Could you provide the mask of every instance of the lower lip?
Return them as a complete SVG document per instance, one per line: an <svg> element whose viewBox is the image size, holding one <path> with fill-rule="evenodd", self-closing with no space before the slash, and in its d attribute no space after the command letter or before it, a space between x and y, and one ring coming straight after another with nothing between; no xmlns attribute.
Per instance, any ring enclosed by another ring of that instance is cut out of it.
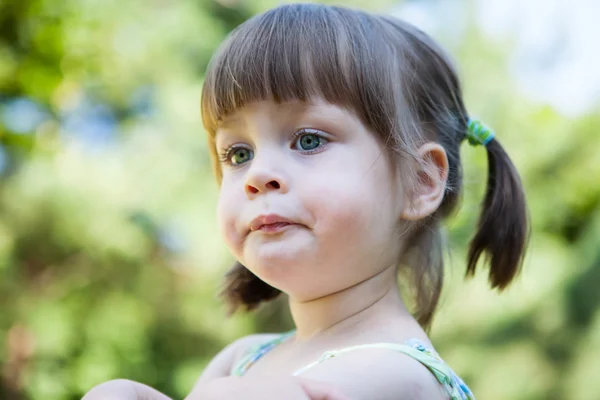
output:
<svg viewBox="0 0 600 400"><path fill-rule="evenodd" d="M275 224L264 225L260 227L257 231L259 232L270 233L277 233L282 232L295 226L296 226L296 224L284 223L273 223Z"/></svg>

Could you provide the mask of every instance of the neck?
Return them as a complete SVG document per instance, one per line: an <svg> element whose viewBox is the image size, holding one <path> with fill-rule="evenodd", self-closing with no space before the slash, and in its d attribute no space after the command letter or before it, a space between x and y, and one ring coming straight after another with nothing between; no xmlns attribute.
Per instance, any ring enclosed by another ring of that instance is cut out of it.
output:
<svg viewBox="0 0 600 400"><path fill-rule="evenodd" d="M392 314L406 316L410 315L401 298L397 285L396 268L390 267L377 275L341 291L319 298L307 301L300 301L290 298L289 302L291 314L296 326L296 340L305 340L318 336L332 334L358 325L371 324L383 318L388 318Z"/></svg>

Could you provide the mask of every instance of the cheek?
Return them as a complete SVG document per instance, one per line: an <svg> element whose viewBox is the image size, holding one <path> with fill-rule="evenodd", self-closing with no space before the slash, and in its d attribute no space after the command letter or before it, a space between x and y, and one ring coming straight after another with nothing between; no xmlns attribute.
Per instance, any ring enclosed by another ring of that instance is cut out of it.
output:
<svg viewBox="0 0 600 400"><path fill-rule="evenodd" d="M328 241L329 248L339 248L337 253L370 252L372 248L381 251L381 247L387 243L393 231L398 199L394 192L391 178L384 163L378 160L375 164L369 163L345 169L340 173L333 174L328 177L322 176L316 187L311 188L312 193L306 193L306 201L317 222L317 227L323 238Z"/></svg>
<svg viewBox="0 0 600 400"><path fill-rule="evenodd" d="M327 208L326 212L333 218L345 220L348 224L357 223L375 223L371 217L388 214L388 220L393 212L391 206L398 200L395 191L390 171L383 157L378 156L378 153L373 152L367 156L356 161L360 157L355 156L354 162L347 162L336 165L328 165L320 170L330 172L312 175L309 181L303 183L313 192L306 195L316 196L316 201L313 201L315 209Z"/></svg>
<svg viewBox="0 0 600 400"><path fill-rule="evenodd" d="M384 208L377 204L371 193L364 191L358 191L351 187L342 188L338 185L320 191L320 195L312 201L311 208L317 222L316 228L328 239L337 243L343 244L349 249L361 242L368 241L377 235L377 230L382 228L378 214L383 213Z"/></svg>
<svg viewBox="0 0 600 400"><path fill-rule="evenodd" d="M223 184L221 188L217 205L217 218L218 228L223 239L226 245L233 254L233 255L237 257L240 251L240 247L241 239L239 234L236 229L236 221L238 218L239 207L234 206L240 203L235 198L229 186Z"/></svg>

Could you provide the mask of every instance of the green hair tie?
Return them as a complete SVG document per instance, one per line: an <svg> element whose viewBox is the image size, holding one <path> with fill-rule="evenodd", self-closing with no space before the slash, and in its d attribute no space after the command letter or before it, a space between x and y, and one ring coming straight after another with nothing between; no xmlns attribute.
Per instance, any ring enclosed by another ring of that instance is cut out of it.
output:
<svg viewBox="0 0 600 400"><path fill-rule="evenodd" d="M466 137L471 145L475 146L480 145L486 146L495 136L495 132L480 121L475 119L469 119Z"/></svg>

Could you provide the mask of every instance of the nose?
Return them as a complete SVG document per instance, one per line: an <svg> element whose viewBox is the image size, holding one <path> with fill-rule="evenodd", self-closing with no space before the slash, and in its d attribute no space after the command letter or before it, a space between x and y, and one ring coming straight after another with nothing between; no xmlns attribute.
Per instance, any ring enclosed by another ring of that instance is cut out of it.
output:
<svg viewBox="0 0 600 400"><path fill-rule="evenodd" d="M252 162L253 163L246 176L245 189L246 196L251 199L261 194L265 194L269 192L276 192L285 193L288 189L288 184L283 172L282 169L275 166L276 163L269 163L261 162L255 158Z"/></svg>

